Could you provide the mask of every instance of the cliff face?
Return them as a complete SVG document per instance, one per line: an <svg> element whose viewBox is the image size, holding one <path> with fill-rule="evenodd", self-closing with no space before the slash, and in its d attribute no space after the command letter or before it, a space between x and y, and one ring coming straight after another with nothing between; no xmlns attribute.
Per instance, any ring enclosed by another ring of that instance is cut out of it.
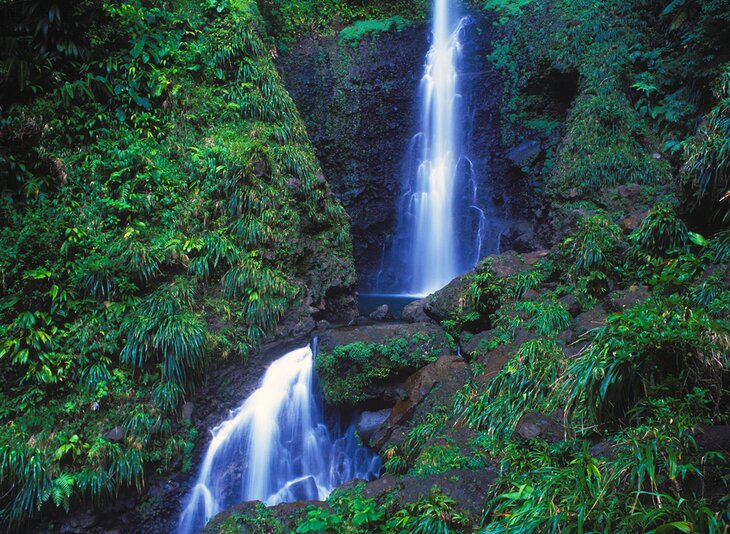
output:
<svg viewBox="0 0 730 534"><path fill-rule="evenodd" d="M301 114L328 182L351 217L354 252L360 290L373 290L376 275L380 269L385 247L395 232L404 158L411 138L418 130L418 88L429 43L429 25L421 23L367 37L355 46L340 42L337 36L312 38L301 41L291 50L278 59L277 66L286 86ZM509 182L499 134L501 84L495 70L487 58L491 40L491 22L483 17L473 17L465 27L462 72L462 95L466 108L467 149L480 185L478 203L496 222L493 234L485 239L484 254L496 251L500 233L514 233L512 220L521 218L515 206L524 204L513 200L519 193L519 184Z"/></svg>

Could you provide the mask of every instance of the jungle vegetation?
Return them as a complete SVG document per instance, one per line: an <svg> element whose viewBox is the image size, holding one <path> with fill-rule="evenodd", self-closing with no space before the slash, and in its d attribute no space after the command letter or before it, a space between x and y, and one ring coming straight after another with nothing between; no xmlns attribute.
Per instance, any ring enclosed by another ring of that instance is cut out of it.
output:
<svg viewBox="0 0 730 534"><path fill-rule="evenodd" d="M295 106L281 82L271 59L306 35L338 35L344 45L427 18L428 2L393 0L135 0L128 2L0 0L0 531L21 531L46 511L109 504L125 489L142 489L148 473L189 469L196 430L179 415L209 369L231 358L244 359L300 301L321 301L332 287L351 288L355 280L347 215L329 190ZM729 425L730 320L730 3L726 0L471 0L468 7L488 16L496 42L489 58L503 75L502 138L507 147L527 138L539 140L543 155L521 170L558 241L547 257L534 267L507 279L495 275L487 259L471 274L463 302L442 325L455 342L487 328L491 335L469 359L475 375L454 397L411 428L404 441L383 451L387 474L416 476L497 465L500 478L485 491L482 517L466 515L438 488L408 507L364 497L360 487L333 494L327 507L305 509L296 532L728 532L728 455L697 446L702 429ZM321 362L326 373L341 364L380 358L382 374L414 363L401 344L343 346ZM574 298L585 312L609 305L616 292L648 287L646 298L610 312L604 324L571 340L562 335L573 321L564 297ZM521 416L538 411L564 424L562 440L523 442L513 435ZM639 184L638 201L649 209L632 229L621 225L632 209L612 200L628 184ZM484 356L506 344L511 359L493 378L480 380ZM263 510L255 517L231 517L232 533L263 526L273 532L282 527ZM341 402L360 398L352 386L379 378L370 368L331 393ZM449 442L451 430L462 426L475 433L467 451Z"/></svg>

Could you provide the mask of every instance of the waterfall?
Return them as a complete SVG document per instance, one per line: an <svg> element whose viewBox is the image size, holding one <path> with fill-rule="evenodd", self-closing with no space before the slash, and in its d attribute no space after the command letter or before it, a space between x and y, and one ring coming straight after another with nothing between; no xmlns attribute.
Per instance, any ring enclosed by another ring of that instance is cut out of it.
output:
<svg viewBox="0 0 730 534"><path fill-rule="evenodd" d="M204 457L198 478L180 518L178 528L178 534L191 534L198 531L208 520L224 508L238 502L259 500L268 505L299 500L324 500L335 487L354 478L373 479L379 474L380 458L360 445L353 424L343 433L335 436L325 424L313 367L317 341L312 348L306 347L291 351L272 363L266 372L260 386L222 423L212 431L213 437Z"/></svg>
<svg viewBox="0 0 730 534"><path fill-rule="evenodd" d="M455 219L454 214L456 169L459 160L455 106L458 98L456 65L460 47L459 38L461 22L454 23L450 0L435 0L433 18L433 41L427 56L425 70L420 89L422 101L421 115L420 161L417 167L413 197L413 245L412 252L413 282L412 293L426 294L441 288L460 273L457 258Z"/></svg>
<svg viewBox="0 0 730 534"><path fill-rule="evenodd" d="M466 152L470 142L470 130L473 126L473 113L469 112L471 93L467 91L468 98L463 98L460 77L462 41L470 23L468 18L457 16L453 0L434 0L431 46L427 53L418 93L419 111L417 133L410 139L402 170L402 192L397 208L398 222L386 266L375 279L375 292L415 296L425 296L443 287L456 277L471 269L482 257L484 243L489 241L488 229L492 211L485 206L485 195L479 192L478 170L487 170L483 156L476 167Z"/></svg>

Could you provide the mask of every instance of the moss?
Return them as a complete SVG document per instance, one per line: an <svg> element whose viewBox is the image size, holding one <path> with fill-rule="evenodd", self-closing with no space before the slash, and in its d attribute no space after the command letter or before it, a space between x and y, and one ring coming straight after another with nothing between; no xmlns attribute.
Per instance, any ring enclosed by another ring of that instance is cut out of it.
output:
<svg viewBox="0 0 730 534"><path fill-rule="evenodd" d="M351 25L341 30L339 34L339 40L340 44L346 44L353 47L357 46L366 36L376 37L378 34L394 30L399 31L414 23L400 16L395 16L390 18L379 20L360 20Z"/></svg>
<svg viewBox="0 0 730 534"><path fill-rule="evenodd" d="M410 340L405 338L393 338L381 344L360 342L335 347L332 352L321 352L316 359L316 369L322 385L326 401L332 406L351 406L360 404L375 398L375 388L404 377L421 367L436 360L442 351L435 346L432 339L424 334L416 334Z"/></svg>

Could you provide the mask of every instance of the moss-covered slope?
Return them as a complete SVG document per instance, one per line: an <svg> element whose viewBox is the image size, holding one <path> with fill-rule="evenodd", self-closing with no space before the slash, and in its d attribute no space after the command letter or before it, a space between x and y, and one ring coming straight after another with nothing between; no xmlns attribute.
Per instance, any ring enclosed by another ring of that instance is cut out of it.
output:
<svg viewBox="0 0 730 534"><path fill-rule="evenodd" d="M268 334L293 303L308 303L301 312L335 316L354 282L348 219L321 174L297 111L275 71L255 2L181 2L140 1L120 3L84 2L39 12L4 3L0 6L19 47L3 47L6 99L0 125L0 172L3 178L0 241L0 530L17 528L46 505L66 508L77 503L112 500L121 486L143 486L145 469L164 470L190 453L193 431L178 424L178 409L208 365L231 354L244 354ZM45 36L32 33L36 18L53 30ZM78 53L56 52L71 38ZM63 39L55 26L76 32ZM14 68L23 61L31 71Z"/></svg>

